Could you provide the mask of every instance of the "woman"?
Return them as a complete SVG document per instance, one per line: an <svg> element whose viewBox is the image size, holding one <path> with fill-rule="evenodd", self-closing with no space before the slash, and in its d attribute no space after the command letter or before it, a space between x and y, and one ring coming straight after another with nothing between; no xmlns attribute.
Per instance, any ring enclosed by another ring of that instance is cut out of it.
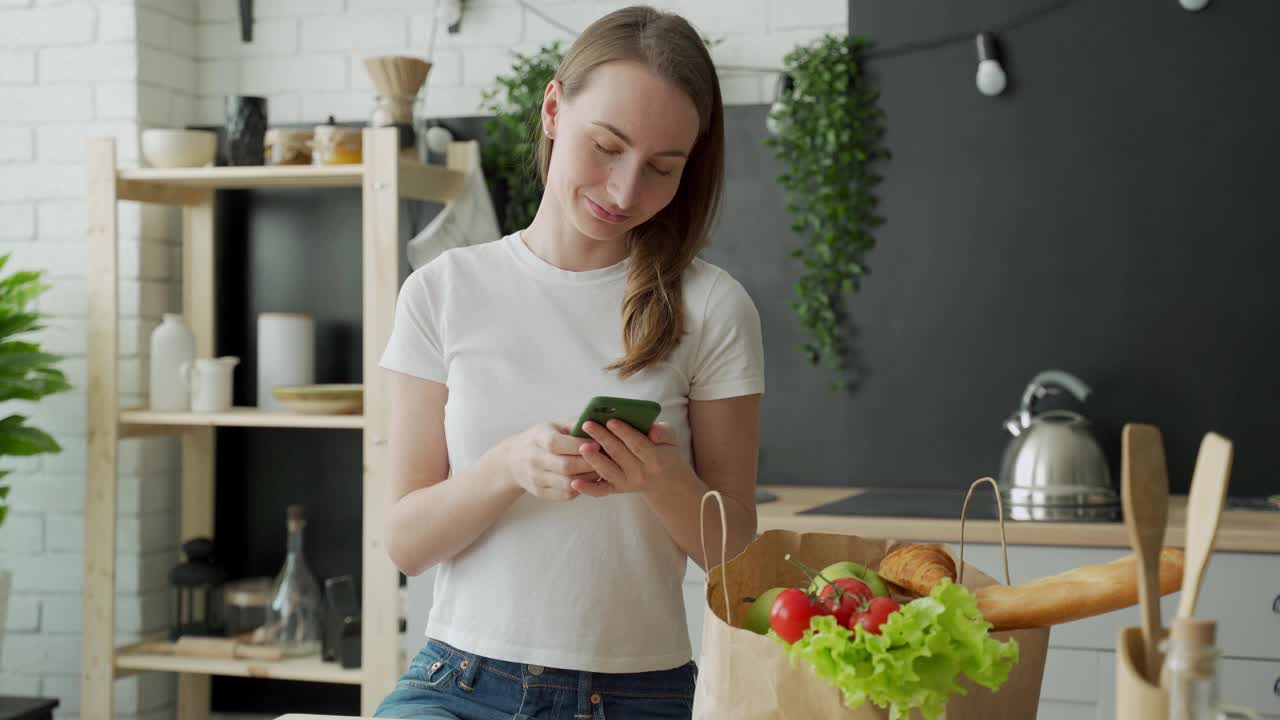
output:
<svg viewBox="0 0 1280 720"><path fill-rule="evenodd" d="M763 356L758 312L741 285L722 270L695 257L710 236L723 176L723 111L716 72L701 38L682 17L629 7L606 16L588 27L570 48L545 91L537 156L545 191L530 227L495 242L448 251L413 273L401 289L393 331L381 363L393 376L386 543L396 565L409 576L439 565L425 647L377 712L378 717L475 718L688 718L696 678L680 588L690 556L701 565L700 500L710 488L726 499L730 557L745 547L755 533L754 495ZM655 400L663 412L647 436L616 420L584 426L591 439L572 437L569 428L590 397L599 395ZM706 536L720 539L719 515L708 508Z"/></svg>

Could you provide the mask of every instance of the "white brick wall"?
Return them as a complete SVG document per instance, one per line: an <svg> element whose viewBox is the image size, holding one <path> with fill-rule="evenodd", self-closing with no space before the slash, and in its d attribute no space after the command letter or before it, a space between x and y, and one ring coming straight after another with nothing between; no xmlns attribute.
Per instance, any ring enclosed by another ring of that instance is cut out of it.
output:
<svg viewBox="0 0 1280 720"><path fill-rule="evenodd" d="M199 123L218 124L223 118L222 98L230 93L267 95L272 123L320 123L330 114L343 121L365 121L372 107L373 91L361 58L382 53L427 54L435 0L258 0L252 42L241 43L235 0L201 0L196 30L198 93L195 116ZM510 50L529 52L554 39L570 42L573 37L512 0L473 0L467 3L459 34L451 35L439 27L425 97L425 114L432 117L479 114L481 91L510 66ZM712 52L720 64L759 67L780 67L783 55L792 47L828 31L843 32L847 29L847 0L664 0L652 4L683 13L703 34L723 40ZM618 0L530 0L533 6L564 25L580 30L606 12L632 3ZM722 88L727 104L771 103L776 80L773 74L722 70Z"/></svg>
<svg viewBox="0 0 1280 720"><path fill-rule="evenodd" d="M195 0L70 0L54 3L13 2L0 2L0 163L0 252L12 254L10 268L45 270L52 288L40 301L40 308L51 316L40 338L48 350L68 355L63 367L76 389L24 410L65 447L60 455L3 460L3 467L13 470L10 518L0 530L0 567L14 573L14 582L0 658L0 692L58 697L58 718L77 718L80 708L79 685L84 549L86 274L83 149L88 138L113 135L121 164L138 163L138 132L148 125L180 125L194 121L198 86ZM145 439L121 443L117 561L117 629L121 643L164 629L168 615L167 574L177 558L177 445L172 439ZM121 392L134 403L144 397L147 340L161 313L173 308L179 274L179 223L175 211L125 204L119 208L121 284ZM172 718L176 679L165 675L143 675L116 682L116 717Z"/></svg>
<svg viewBox="0 0 1280 720"><path fill-rule="evenodd" d="M272 123L322 122L330 113L341 120L365 120L374 94L362 61L366 55L392 53L426 54L435 0L256 0L253 42L241 43L236 0L0 0L0 252L12 252L15 267L47 270L53 288L40 304L51 317L39 337L48 350L69 356L64 367L77 390L42 403L30 414L65 447L62 454L4 462L13 471L10 519L0 531L0 566L15 575L0 663L0 693L59 697L58 718L78 717L84 528L86 283L83 149L86 138L114 135L121 164L138 164L138 134L143 127L222 123L225 94L266 94ZM177 558L178 448L173 439L132 439L121 443L118 534L117 627L121 643L164 627L167 620L167 574ZM555 38L570 42L573 36L512 0L468 0L460 34L438 30L426 96L427 116L478 115L481 91L509 66L509 51L530 52ZM180 222L174 210L122 204L119 210L121 392L124 403L143 401L149 336L163 312L177 309ZM682 12L705 34L722 41L711 51L719 64L777 67L788 49L828 31L846 31L846 0L665 0L654 4ZM158 720L173 717L174 677L148 673L117 682L115 716ZM629 3L616 0L530 0L542 13L579 30L604 13ZM720 75L727 104L771 102L774 76L725 68Z"/></svg>

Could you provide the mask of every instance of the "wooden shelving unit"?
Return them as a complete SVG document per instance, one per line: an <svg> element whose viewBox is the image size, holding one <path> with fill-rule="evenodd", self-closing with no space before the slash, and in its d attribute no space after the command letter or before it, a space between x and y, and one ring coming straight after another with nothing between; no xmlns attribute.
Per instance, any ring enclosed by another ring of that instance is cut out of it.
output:
<svg viewBox="0 0 1280 720"><path fill-rule="evenodd" d="M89 302L85 580L82 653L82 717L88 720L107 720L112 714L115 679L143 671L179 673L178 719L203 720L209 716L210 675L246 676L360 685L362 715L371 715L400 675L398 575L382 545L383 495L387 462L388 387L375 368L391 330L399 281L399 202L401 198L446 202L460 191L474 151L467 143L453 143L445 167L400 160L394 127L364 130L364 164L339 166L226 167L182 169L118 169L113 139L95 139L89 143L87 208L90 263ZM315 657L268 662L146 654L136 646L117 647L115 624L118 443L125 437L177 432L182 438L181 538L213 534L214 521L214 429L226 427L342 428L363 432L362 596L362 667L350 671ZM237 407L225 413L160 413L119 407L118 265L117 206L121 200L181 206L183 212L183 313L195 335L198 357L215 355L214 200L215 189L357 187L362 189L363 234L362 241L364 415L308 416Z"/></svg>

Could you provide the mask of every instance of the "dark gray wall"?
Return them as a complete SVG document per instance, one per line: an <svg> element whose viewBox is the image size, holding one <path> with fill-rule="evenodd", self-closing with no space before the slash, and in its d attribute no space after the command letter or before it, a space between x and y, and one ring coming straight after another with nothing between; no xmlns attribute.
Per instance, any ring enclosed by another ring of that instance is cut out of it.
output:
<svg viewBox="0 0 1280 720"><path fill-rule="evenodd" d="M792 479L918 486L955 486L997 469L1002 419L1015 405L1024 383L1038 370L1057 366L1081 375L1097 392L1088 406L1116 462L1119 428L1126 421L1152 422L1164 430L1172 488L1185 491L1202 433L1214 429L1236 441L1232 494L1280 492L1272 407L1280 395L1280 341L1273 318L1280 306L1273 276L1280 263L1280 205L1275 200L1275 169L1280 162L1280 95L1274 91L1280 60L1280 4L1263 0L1212 3L1203 13L1187 13L1173 0L1137 0L1121 3L1082 0L1001 37L1011 88L999 98L982 97L974 88L975 51L971 42L867 63L882 93L891 157L879 193L886 222L871 260L873 275L852 306L868 380L849 401L837 402L793 379L772 374L774 400L812 412L807 425L821 434L813 458L796 457ZM1016 0L850 2L851 31L874 40L879 49L994 25L1042 2ZM769 446L804 442L801 434L771 416ZM776 364L788 351L771 341L769 360Z"/></svg>

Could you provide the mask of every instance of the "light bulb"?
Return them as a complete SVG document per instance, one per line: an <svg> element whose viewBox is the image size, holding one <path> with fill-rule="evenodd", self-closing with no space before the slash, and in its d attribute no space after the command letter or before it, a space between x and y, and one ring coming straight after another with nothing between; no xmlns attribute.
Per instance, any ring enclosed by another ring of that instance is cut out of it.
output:
<svg viewBox="0 0 1280 720"><path fill-rule="evenodd" d="M980 33L976 39L977 51L979 62L976 75L976 84L979 91L986 96L994 96L1003 92L1007 84L1007 76L999 61L993 37L986 33Z"/></svg>
<svg viewBox="0 0 1280 720"><path fill-rule="evenodd" d="M1210 0L1180 0L1180 3L1183 8L1189 11L1199 11L1209 4Z"/></svg>
<svg viewBox="0 0 1280 720"><path fill-rule="evenodd" d="M436 10L437 16L447 27L455 25L461 20L462 14L462 0L444 0L436 5Z"/></svg>
<svg viewBox="0 0 1280 720"><path fill-rule="evenodd" d="M766 129L770 134L775 136L780 134L787 125L783 116L786 110L784 103L780 100L774 102L769 111L766 118Z"/></svg>
<svg viewBox="0 0 1280 720"><path fill-rule="evenodd" d="M778 135L788 126L786 117L787 111L786 100L793 95L795 88L795 81L789 74L783 73L778 76L775 91L775 99L766 117L766 129L772 135Z"/></svg>
<svg viewBox="0 0 1280 720"><path fill-rule="evenodd" d="M988 96L994 96L1000 94L1006 88L1007 77L999 62L994 60L983 60L979 64L976 76L976 84L980 92Z"/></svg>
<svg viewBox="0 0 1280 720"><path fill-rule="evenodd" d="M454 138L453 134L445 127L438 125L434 125L426 130L425 137L427 148L432 152L439 154L446 152L450 143Z"/></svg>

